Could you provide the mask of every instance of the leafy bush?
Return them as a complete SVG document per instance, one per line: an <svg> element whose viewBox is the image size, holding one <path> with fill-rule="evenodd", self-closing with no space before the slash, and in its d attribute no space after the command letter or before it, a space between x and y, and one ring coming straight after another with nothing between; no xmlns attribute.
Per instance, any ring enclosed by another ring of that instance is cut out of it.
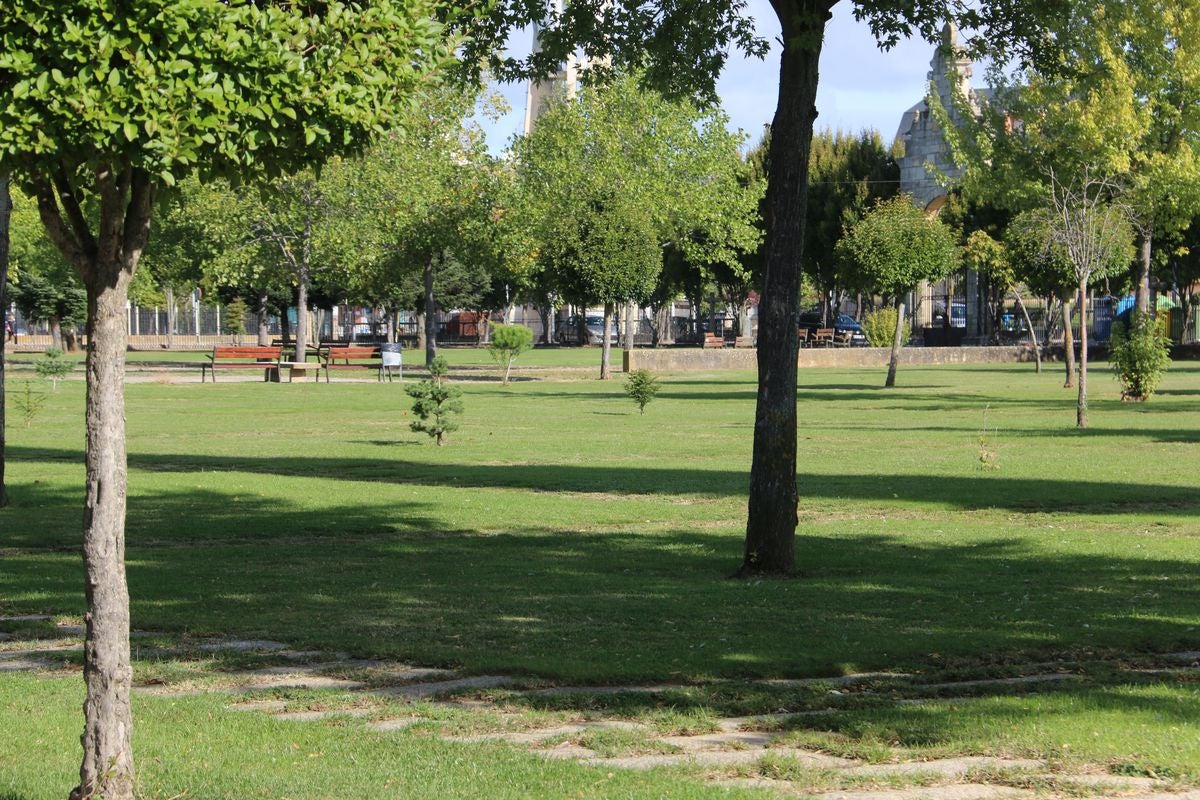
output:
<svg viewBox="0 0 1200 800"><path fill-rule="evenodd" d="M533 342L533 333L528 327L521 325L496 324L491 327L491 341L488 346L488 350L496 364L504 367L503 383L508 384L512 362L523 352L531 347Z"/></svg>
<svg viewBox="0 0 1200 800"><path fill-rule="evenodd" d="M867 314L861 321L862 328L869 345L873 347L891 347L893 343L897 321L897 308L890 306L885 306ZM911 335L911 328L906 325L902 331L902 345L907 345Z"/></svg>
<svg viewBox="0 0 1200 800"><path fill-rule="evenodd" d="M35 368L39 376L51 382L53 391L57 391L57 383L75 369L75 365L73 361L63 359L63 351L57 348L51 347L44 352L44 357L35 363Z"/></svg>
<svg viewBox="0 0 1200 800"><path fill-rule="evenodd" d="M435 439L438 447L445 445L445 434L458 429L458 423L453 416L462 413L464 409L461 389L449 385L445 379L448 372L448 364L443 356L437 356L429 366L430 378L406 387L405 392L414 399L412 410L417 419L411 422L410 427L414 432L424 432Z"/></svg>
<svg viewBox="0 0 1200 800"><path fill-rule="evenodd" d="M631 372L624 386L626 394L637 403L640 413L644 414L645 406L654 399L661 387L658 381L648 370L638 369Z"/></svg>
<svg viewBox="0 0 1200 800"><path fill-rule="evenodd" d="M1170 345L1169 338L1152 317L1135 312L1129 331L1120 323L1114 323L1110 343L1110 361L1114 370L1114 376L1123 386L1122 399L1136 401L1147 401L1157 388L1170 363Z"/></svg>

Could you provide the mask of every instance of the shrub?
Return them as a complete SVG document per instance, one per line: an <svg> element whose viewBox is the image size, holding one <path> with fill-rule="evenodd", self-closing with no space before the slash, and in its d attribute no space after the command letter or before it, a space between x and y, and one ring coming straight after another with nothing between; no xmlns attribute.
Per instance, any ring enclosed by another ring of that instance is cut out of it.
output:
<svg viewBox="0 0 1200 800"><path fill-rule="evenodd" d="M658 381L648 370L638 369L631 372L625 383L625 393L638 405L640 413L644 414L645 406L654 399L661 387Z"/></svg>
<svg viewBox="0 0 1200 800"><path fill-rule="evenodd" d="M236 298L226 306L224 315L221 320L221 326L222 332L240 342L242 337L246 334L245 319L250 310L245 301L240 298Z"/></svg>
<svg viewBox="0 0 1200 800"><path fill-rule="evenodd" d="M39 376L51 382L53 391L57 391L57 383L75 369L75 362L63 359L63 351L57 348L51 347L44 352L44 357L35 363L35 368Z"/></svg>
<svg viewBox="0 0 1200 800"><path fill-rule="evenodd" d="M1170 339L1151 316L1135 312L1129 331L1120 323L1114 323L1110 344L1110 361L1113 367L1115 378L1123 385L1122 400L1144 401L1150 398L1158 386L1170 363Z"/></svg>
<svg viewBox="0 0 1200 800"><path fill-rule="evenodd" d="M448 369L448 364L443 356L437 356L429 366L430 378L406 387L405 392L414 399L412 410L417 419L410 423L410 428L415 432L424 432L435 439L437 446L444 446L446 434L457 429L459 424L453 415L460 414L464 411L461 389L449 385L445 379Z"/></svg>
<svg viewBox="0 0 1200 800"><path fill-rule="evenodd" d="M488 350L497 365L504 367L503 384L508 384L512 362L523 352L532 346L533 334L529 328L523 325L496 324L491 327L491 341L488 346Z"/></svg>
<svg viewBox="0 0 1200 800"><path fill-rule="evenodd" d="M891 347L893 343L897 321L897 308L889 306L885 306L866 314L861 323L864 333L869 345L873 347ZM902 345L906 345L911 335L911 328L906 325L902 331Z"/></svg>

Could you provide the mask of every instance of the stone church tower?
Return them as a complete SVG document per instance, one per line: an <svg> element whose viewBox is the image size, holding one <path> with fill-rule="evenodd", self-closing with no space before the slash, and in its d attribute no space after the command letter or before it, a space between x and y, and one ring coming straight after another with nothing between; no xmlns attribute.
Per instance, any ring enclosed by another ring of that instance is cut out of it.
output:
<svg viewBox="0 0 1200 800"><path fill-rule="evenodd" d="M904 154L898 161L901 173L900 192L911 194L918 205L934 214L945 201L946 193L942 176L956 178L960 172L949 162L947 141L930 108L927 96L903 114L895 141L903 144ZM956 122L961 116L954 103L954 93L966 97L971 107L977 110L984 93L971 87L972 65L958 41L958 31L951 23L943 29L943 42L933 56L927 78L928 92L936 94L941 107L947 110L951 120Z"/></svg>
<svg viewBox="0 0 1200 800"><path fill-rule="evenodd" d="M588 66L586 60L571 54L555 73L544 80L529 82L527 93L523 132L526 136L532 131L537 119L541 115L550 99L562 96L573 99L577 93L580 72ZM562 14L564 0L550 0L550 6L555 14ZM533 49L537 52L541 51L540 29L535 25Z"/></svg>

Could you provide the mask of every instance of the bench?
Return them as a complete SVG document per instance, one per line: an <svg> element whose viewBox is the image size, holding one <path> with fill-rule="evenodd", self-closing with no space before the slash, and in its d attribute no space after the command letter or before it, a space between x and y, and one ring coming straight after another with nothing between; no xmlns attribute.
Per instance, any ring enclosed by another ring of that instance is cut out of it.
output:
<svg viewBox="0 0 1200 800"><path fill-rule="evenodd" d="M702 346L703 349L718 348L725 348L725 341L723 337L718 335L709 334L705 336Z"/></svg>
<svg viewBox="0 0 1200 800"><path fill-rule="evenodd" d="M273 374L277 376L282 354L282 347L216 345L209 356L209 363L201 363L202 375L202 383L205 382L206 373L211 373L214 384L216 380L216 370L218 366L222 369L263 369L265 382L271 380Z"/></svg>
<svg viewBox="0 0 1200 800"><path fill-rule="evenodd" d="M835 330L832 328L819 328L815 330L812 339L812 346L819 347L832 346L834 342Z"/></svg>
<svg viewBox="0 0 1200 800"><path fill-rule="evenodd" d="M755 341L754 337L746 336L740 336L735 339L734 348L755 348Z"/></svg>
<svg viewBox="0 0 1200 800"><path fill-rule="evenodd" d="M381 354L381 347L377 345L338 345L324 348L319 354L320 364L325 373L326 383L329 383L329 369L372 369L376 371L378 380L382 381L385 371ZM386 373L390 382L392 376L390 370Z"/></svg>

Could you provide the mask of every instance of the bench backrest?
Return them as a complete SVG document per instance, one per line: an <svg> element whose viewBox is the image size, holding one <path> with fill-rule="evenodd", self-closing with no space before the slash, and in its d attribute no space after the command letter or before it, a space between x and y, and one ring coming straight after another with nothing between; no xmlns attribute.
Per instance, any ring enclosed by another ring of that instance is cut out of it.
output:
<svg viewBox="0 0 1200 800"><path fill-rule="evenodd" d="M325 353L325 358L329 360L352 359L364 359L379 358L381 349L377 346L330 346Z"/></svg>
<svg viewBox="0 0 1200 800"><path fill-rule="evenodd" d="M212 356L213 360L222 359L270 359L279 360L282 356L282 347L218 345L214 347Z"/></svg>

